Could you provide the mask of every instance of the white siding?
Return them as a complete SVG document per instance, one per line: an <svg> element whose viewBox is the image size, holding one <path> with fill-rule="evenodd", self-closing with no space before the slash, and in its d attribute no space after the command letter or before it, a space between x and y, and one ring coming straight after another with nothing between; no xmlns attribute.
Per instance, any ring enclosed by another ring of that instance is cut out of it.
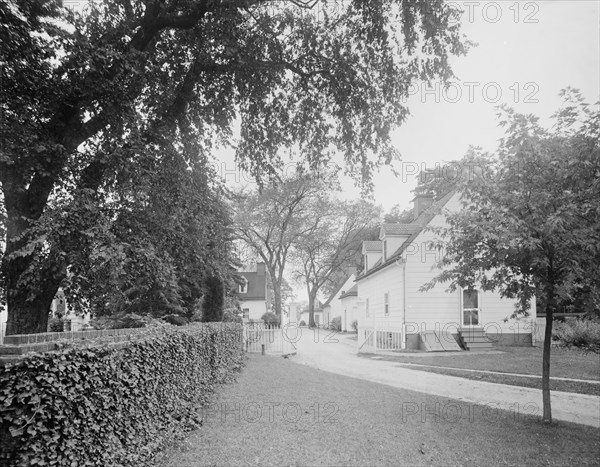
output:
<svg viewBox="0 0 600 467"><path fill-rule="evenodd" d="M440 270L434 267L436 262L440 260L443 252L432 250L430 243L436 239L434 233L426 230L418 236L406 253L406 282L407 308L406 312L407 334L416 327L419 331L462 325L461 318L462 307L460 290L450 293L446 292L447 284L440 284L426 292L418 291L422 286L439 274ZM480 294L480 323L489 333L528 333L523 320L503 322L513 313L515 301L508 299L502 299L498 293L484 292ZM453 211L461 208L459 196L455 195L446 205L445 209ZM445 225L444 215L439 214L429 223L429 227L437 227ZM535 303L533 307L530 313L535 313ZM528 323L531 318L526 319Z"/></svg>
<svg viewBox="0 0 600 467"><path fill-rule="evenodd" d="M423 231L407 248L403 254L405 260L406 300L406 333L412 334L428 330L445 329L450 331L462 325L461 290L450 293L446 292L447 284L439 284L427 292L418 291L421 287L439 274L440 270L434 267L444 253L431 248L431 242L436 239L432 231ZM360 314L359 325L393 330L403 328L403 266L396 263L358 281L358 299L364 301L369 300L370 317ZM480 324L489 333L515 334L531 332L530 324L535 317L535 302L530 310L530 317L524 319L503 321L513 313L515 300L502 299L498 293L485 292L480 294ZM455 195L446 205L444 210L454 211L461 208L459 196ZM429 223L429 227L437 227L445 225L445 217L440 213ZM384 295L389 292L389 316L384 316Z"/></svg>
<svg viewBox="0 0 600 467"><path fill-rule="evenodd" d="M240 307L244 310L245 308L249 309L249 319L254 320L260 320L263 315L267 312L267 306L265 300L246 300L240 302Z"/></svg>
<svg viewBox="0 0 600 467"><path fill-rule="evenodd" d="M331 300L329 304L329 313L323 318L329 321L338 316L343 318L343 307L340 298L343 292L346 292L353 287L355 279L356 278L354 274L351 274L334 296Z"/></svg>
<svg viewBox="0 0 600 467"><path fill-rule="evenodd" d="M342 331L352 332L352 322L358 319L357 306L357 296L349 296L340 300L341 304L341 327Z"/></svg>
<svg viewBox="0 0 600 467"><path fill-rule="evenodd" d="M364 300L369 299L369 317L363 316L359 316L359 326L363 320L362 325L402 329L403 305L402 268L394 264L363 279L358 282L358 300ZM384 297L385 293L389 293L389 316L384 316Z"/></svg>

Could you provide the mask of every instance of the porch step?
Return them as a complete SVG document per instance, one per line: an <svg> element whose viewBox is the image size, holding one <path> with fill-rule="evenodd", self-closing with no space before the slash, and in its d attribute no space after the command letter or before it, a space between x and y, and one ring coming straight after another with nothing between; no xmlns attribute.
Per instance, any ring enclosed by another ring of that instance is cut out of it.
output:
<svg viewBox="0 0 600 467"><path fill-rule="evenodd" d="M459 328L459 334L460 338L463 345L466 350L470 350L474 349L481 350L490 350L494 348L493 343L482 328Z"/></svg>
<svg viewBox="0 0 600 467"><path fill-rule="evenodd" d="M462 351L462 349L451 335L442 336L438 335L436 331L425 331L420 333L421 339L425 347L426 351L436 352L447 351Z"/></svg>

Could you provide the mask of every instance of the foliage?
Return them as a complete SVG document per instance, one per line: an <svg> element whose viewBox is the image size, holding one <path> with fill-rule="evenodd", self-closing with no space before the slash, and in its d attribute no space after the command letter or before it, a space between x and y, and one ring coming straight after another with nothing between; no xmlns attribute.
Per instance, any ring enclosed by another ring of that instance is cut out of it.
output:
<svg viewBox="0 0 600 467"><path fill-rule="evenodd" d="M196 427L202 422L195 410L206 401L216 384L228 381L243 363L242 330L238 325L209 324L179 328L163 327L138 335L122 349L99 345L28 356L17 364L2 369L0 373L0 437L2 444L0 463L5 465L146 465L154 452L182 430Z"/></svg>
<svg viewBox="0 0 600 467"><path fill-rule="evenodd" d="M51 332L63 332L64 328L64 320L60 318L50 318L48 324L48 331Z"/></svg>
<svg viewBox="0 0 600 467"><path fill-rule="evenodd" d="M188 324L188 320L184 317L180 315L174 314L169 314L171 315L166 315L161 318L164 321L170 324L178 326L183 326L187 324Z"/></svg>
<svg viewBox="0 0 600 467"><path fill-rule="evenodd" d="M354 333L358 333L358 322L359 321L355 320L353 322L352 320L351 326Z"/></svg>
<svg viewBox="0 0 600 467"><path fill-rule="evenodd" d="M235 308L225 308L223 315L222 321L225 322L230 322L239 323L241 324L243 322L239 309Z"/></svg>
<svg viewBox="0 0 600 467"><path fill-rule="evenodd" d="M217 322L223 320L224 294L223 280L216 276L211 276L205 279L205 292L202 304L202 316L203 322Z"/></svg>
<svg viewBox="0 0 600 467"><path fill-rule="evenodd" d="M391 133L409 114L404 103L414 82L452 79L449 57L466 53L469 45L461 35L457 9L441 2L391 1L312 2L256 0L195 1L191 0L88 2L81 14L55 0L2 2L1 17L2 102L0 176L3 195L0 210L0 231L7 234L2 260L2 290L8 292L8 333L45 331L49 304L59 286L64 285L74 305L77 295L108 313L114 304L119 312L192 314L188 307L198 296L203 277L218 273L225 278L231 253L215 232L225 232L219 191L209 159L218 145L235 145L237 159L254 177L271 176L282 166L282 156L292 153L304 168L316 169L328 163L334 151L343 155L348 170L367 184L374 169L397 158L391 143ZM203 202L195 204L193 183L208 189L195 192ZM228 257L226 262L216 258L217 253Z"/></svg>
<svg viewBox="0 0 600 467"><path fill-rule="evenodd" d="M263 320L265 324L273 326L275 326L279 325L281 321L279 316L274 313L270 312L266 312L261 316L261 320Z"/></svg>
<svg viewBox="0 0 600 467"><path fill-rule="evenodd" d="M414 219L413 211L411 209L407 209L401 210L401 206L398 204L392 207L389 212L385 214L384 219L384 223L397 223L406 224L411 223Z"/></svg>
<svg viewBox="0 0 600 467"><path fill-rule="evenodd" d="M103 316L92 319L90 323L95 329L122 329L139 328L147 326L152 320L148 318L134 313L122 313L111 316Z"/></svg>
<svg viewBox="0 0 600 467"><path fill-rule="evenodd" d="M282 292L285 282L284 275L289 258L290 250L303 233L307 221L313 216L310 208L312 200L318 198L320 193L328 189L328 185L317 177L301 174L294 174L270 183L259 190L249 191L242 189L235 195L235 222L238 235L265 263L273 290L273 308L276 315L281 315L283 302Z"/></svg>
<svg viewBox="0 0 600 467"><path fill-rule="evenodd" d="M546 318L542 380L545 421L551 421L549 385L550 363L550 345L553 315L566 302L573 301L584 294L594 308L600 308L600 288L596 279L600 274L600 227L598 207L600 203L600 106L592 107L584 102L578 91L568 89L561 92L565 106L555 114L555 124L551 131L542 128L534 116L518 114L508 107L500 108L501 123L507 130L496 157L486 157L485 164L475 165L472 176L464 178L457 188L462 192L463 210L447 216L448 228L440 229L438 233L446 238L437 245L446 253L439 265L444 270L423 289L427 290L439 282L450 282L449 289L477 287L486 290L498 290L502 296L518 299L514 315L525 314L535 294L542 292Z"/></svg>
<svg viewBox="0 0 600 467"><path fill-rule="evenodd" d="M302 319L299 323L299 326L306 326L306 322L303 320Z"/></svg>
<svg viewBox="0 0 600 467"><path fill-rule="evenodd" d="M338 317L334 317L330 322L329 325L329 329L336 331L341 332L342 328L341 327L341 318L339 315Z"/></svg>
<svg viewBox="0 0 600 467"><path fill-rule="evenodd" d="M554 327L552 337L556 341L562 346L569 347L575 347L600 354L600 321L587 319L569 319L564 322L557 322Z"/></svg>
<svg viewBox="0 0 600 467"><path fill-rule="evenodd" d="M361 256L362 240L380 223L380 210L367 201L343 202L334 198L330 190L320 192L319 196L311 201L309 208L311 215L304 224L302 233L293 245L293 257L295 263L294 278L304 283L309 300L309 326L314 326L314 312L318 293L326 286L346 280L348 267Z"/></svg>

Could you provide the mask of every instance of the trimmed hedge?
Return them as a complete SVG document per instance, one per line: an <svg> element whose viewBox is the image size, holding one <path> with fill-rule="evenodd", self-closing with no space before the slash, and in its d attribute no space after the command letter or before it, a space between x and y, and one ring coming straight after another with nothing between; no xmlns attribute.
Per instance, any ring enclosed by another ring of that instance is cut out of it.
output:
<svg viewBox="0 0 600 467"><path fill-rule="evenodd" d="M0 370L0 465L139 465L149 462L158 449L185 430L199 425L201 421L196 411L205 403L217 384L229 381L244 362L242 326L235 324L210 323L192 325L180 328L164 326L133 337L121 349L103 345L84 348L73 348L29 356L20 362Z"/></svg>

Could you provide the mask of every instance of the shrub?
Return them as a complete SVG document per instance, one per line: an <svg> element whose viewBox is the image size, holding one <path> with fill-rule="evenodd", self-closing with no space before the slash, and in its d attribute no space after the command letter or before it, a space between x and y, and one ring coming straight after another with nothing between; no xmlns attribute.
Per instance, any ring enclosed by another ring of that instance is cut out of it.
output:
<svg viewBox="0 0 600 467"><path fill-rule="evenodd" d="M330 322L329 327L331 330L340 332L342 330L341 327L341 317L337 316L339 317L334 317Z"/></svg>
<svg viewBox="0 0 600 467"><path fill-rule="evenodd" d="M234 308L228 308L224 310L223 317L223 322L229 322L242 323L243 321L240 315L238 310Z"/></svg>
<svg viewBox="0 0 600 467"><path fill-rule="evenodd" d="M188 320L184 317L180 315L174 314L170 314L162 317L162 320L170 324L178 326L183 326L187 324L188 324Z"/></svg>
<svg viewBox="0 0 600 467"><path fill-rule="evenodd" d="M64 330L64 320L59 318L50 318L48 322L48 331L51 332L63 332Z"/></svg>
<svg viewBox="0 0 600 467"><path fill-rule="evenodd" d="M267 312L261 316L261 319L268 325L275 326L280 324L280 317L275 314L271 312Z"/></svg>
<svg viewBox="0 0 600 467"><path fill-rule="evenodd" d="M206 401L217 383L229 381L243 363L242 327L235 324L195 324L181 328L157 326L133 336L119 349L97 343L93 346L67 349L28 356L16 364L0 369L0 465L147 465L156 451L187 429L201 423L196 410Z"/></svg>
<svg viewBox="0 0 600 467"><path fill-rule="evenodd" d="M559 322L553 323L553 340L558 341L559 345L567 347L575 347L594 352L600 353L600 321L594 320L570 319L564 322Z"/></svg>
<svg viewBox="0 0 600 467"><path fill-rule="evenodd" d="M359 321L355 320L353 322L352 320L351 326L354 333L358 333L358 322Z"/></svg>
<svg viewBox="0 0 600 467"><path fill-rule="evenodd" d="M306 326L306 322L303 320L301 320L299 324L299 326Z"/></svg>

